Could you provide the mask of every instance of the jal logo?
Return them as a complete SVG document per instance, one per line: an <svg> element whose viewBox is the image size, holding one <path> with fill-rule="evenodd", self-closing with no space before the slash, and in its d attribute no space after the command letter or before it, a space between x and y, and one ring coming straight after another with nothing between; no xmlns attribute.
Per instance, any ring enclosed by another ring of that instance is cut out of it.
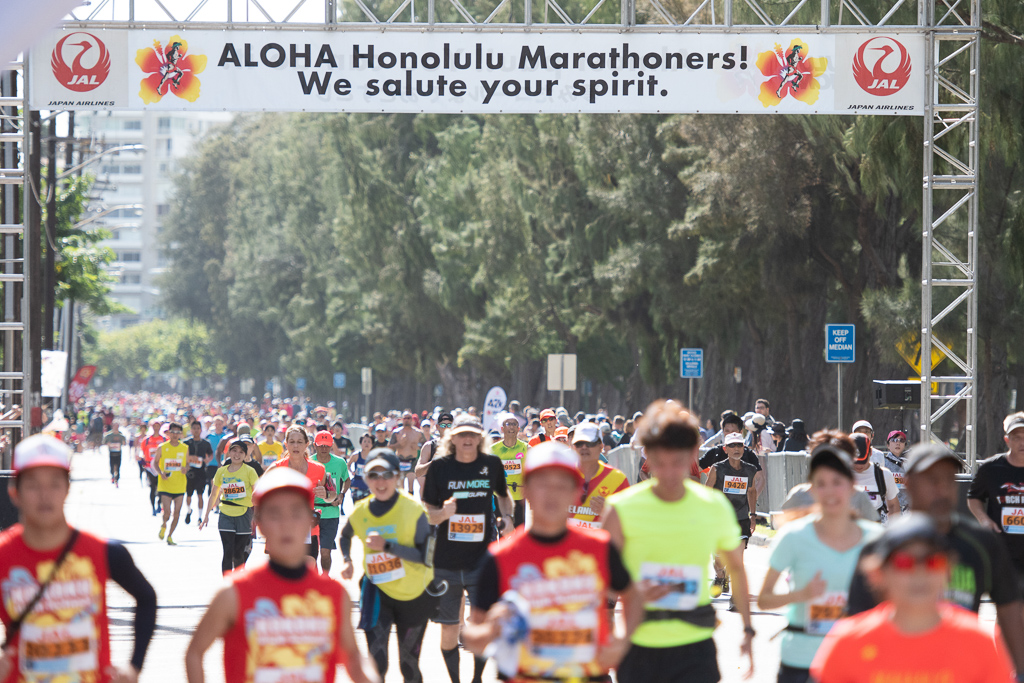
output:
<svg viewBox="0 0 1024 683"><path fill-rule="evenodd" d="M855 79L860 87L867 93L878 96L887 96L897 93L907 84L912 70L912 64L910 54L903 44L889 37L875 37L862 44L855 55L852 68Z"/></svg>
<svg viewBox="0 0 1024 683"><path fill-rule="evenodd" d="M110 56L105 44L92 33L76 32L64 36L57 44L51 55L51 68L55 77L64 87L76 92L85 92L93 90L102 84L110 73Z"/></svg>

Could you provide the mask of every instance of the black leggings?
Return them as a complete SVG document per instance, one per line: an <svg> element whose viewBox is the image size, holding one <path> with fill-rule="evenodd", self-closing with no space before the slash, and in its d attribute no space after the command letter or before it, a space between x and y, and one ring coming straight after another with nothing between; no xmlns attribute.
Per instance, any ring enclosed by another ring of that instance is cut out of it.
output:
<svg viewBox="0 0 1024 683"><path fill-rule="evenodd" d="M156 511L157 505L156 501L157 497L158 477L150 472L146 471L149 480L150 490L150 498L152 509Z"/></svg>
<svg viewBox="0 0 1024 683"><path fill-rule="evenodd" d="M115 481L119 481L121 462L121 454L115 455L109 455L110 468L111 476Z"/></svg>
<svg viewBox="0 0 1024 683"><path fill-rule="evenodd" d="M244 566L251 550L251 535L224 531L220 531L223 551L222 566L222 572L226 573L234 569Z"/></svg>
<svg viewBox="0 0 1024 683"><path fill-rule="evenodd" d="M398 601L380 592L380 610L376 625L364 631L369 653L374 659L382 680L388 669L388 647L392 624L396 627L400 668L404 683L422 683L423 678L419 666L421 646L430 614L424 608L436 600L425 593L412 601Z"/></svg>

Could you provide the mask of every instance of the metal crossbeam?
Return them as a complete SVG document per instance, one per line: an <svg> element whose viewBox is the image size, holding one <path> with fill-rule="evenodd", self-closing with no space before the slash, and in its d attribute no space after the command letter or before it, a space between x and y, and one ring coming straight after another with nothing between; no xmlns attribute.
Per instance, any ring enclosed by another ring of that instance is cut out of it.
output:
<svg viewBox="0 0 1024 683"><path fill-rule="evenodd" d="M620 11L616 17L607 12L599 22L595 14L608 0L592 0L576 16L557 0L544 0L544 17L534 17L530 0L520 0L524 3L499 24L495 18L512 3L508 0L488 0L470 3L463 0L426 0L427 12L404 12L416 3L397 0L293 0L271 13L266 0L129 0L125 2L100 1L74 11L67 16L68 25L116 28L162 24L220 26L240 28L320 27L342 27L366 24L449 26L482 26L522 27L534 25L632 27L651 25L679 27L730 27L738 30L788 27L821 30L845 26L849 28L916 27L923 26L915 4L938 2L946 22L962 20L960 6L969 0L838 0L786 0L690 0L671 2L664 0L619 0Z"/></svg>

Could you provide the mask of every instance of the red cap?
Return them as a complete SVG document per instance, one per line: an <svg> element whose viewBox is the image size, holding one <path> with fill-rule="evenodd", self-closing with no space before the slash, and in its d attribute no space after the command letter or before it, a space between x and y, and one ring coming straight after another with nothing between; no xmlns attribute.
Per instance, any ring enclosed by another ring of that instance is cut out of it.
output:
<svg viewBox="0 0 1024 683"><path fill-rule="evenodd" d="M313 485L306 476L286 466L281 466L271 470L258 480L252 496L253 504L258 505L268 494L283 490L294 490L304 495L308 500L310 507L314 505Z"/></svg>
<svg viewBox="0 0 1024 683"><path fill-rule="evenodd" d="M326 445L333 446L334 444L333 435L329 431L323 430L317 432L314 438L314 446Z"/></svg>
<svg viewBox="0 0 1024 683"><path fill-rule="evenodd" d="M571 474L576 478L579 484L583 484L583 476L579 468L579 457L573 449L562 443L555 441L546 441L540 445L528 450L523 467L523 478L534 472L548 468L558 468Z"/></svg>
<svg viewBox="0 0 1024 683"><path fill-rule="evenodd" d="M552 418L556 418L556 414L554 410L550 409L543 409L540 414L540 419L542 420Z"/></svg>

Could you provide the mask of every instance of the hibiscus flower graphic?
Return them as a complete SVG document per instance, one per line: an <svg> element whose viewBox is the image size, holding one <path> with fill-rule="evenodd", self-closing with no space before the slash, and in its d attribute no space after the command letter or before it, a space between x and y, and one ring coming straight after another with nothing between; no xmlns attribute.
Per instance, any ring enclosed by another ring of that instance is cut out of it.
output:
<svg viewBox="0 0 1024 683"><path fill-rule="evenodd" d="M190 102L195 102L200 94L200 82L196 75L206 70L207 57L203 55L188 55L188 42L178 35L172 35L165 47L155 40L152 48L138 49L135 61L144 73L148 74L140 83L140 96L145 104L158 103L164 95L171 93Z"/></svg>
<svg viewBox="0 0 1024 683"><path fill-rule="evenodd" d="M816 103L820 92L820 83L817 77L822 75L826 70L828 61L826 57L812 58L808 57L808 48L806 42L798 38L792 41L788 49L784 51L777 42L772 50L759 53L755 63L767 80L761 84L759 98L765 108L780 104L785 97L791 96L797 100L809 105Z"/></svg>

